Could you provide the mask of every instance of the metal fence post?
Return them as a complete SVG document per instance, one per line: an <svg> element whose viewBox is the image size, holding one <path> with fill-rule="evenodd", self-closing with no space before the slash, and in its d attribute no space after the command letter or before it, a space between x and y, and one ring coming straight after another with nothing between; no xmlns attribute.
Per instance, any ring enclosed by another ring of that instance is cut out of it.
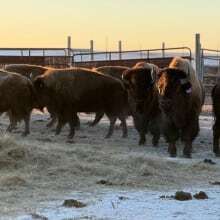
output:
<svg viewBox="0 0 220 220"><path fill-rule="evenodd" d="M162 42L162 58L166 57L165 56L165 42Z"/></svg>
<svg viewBox="0 0 220 220"><path fill-rule="evenodd" d="M93 55L94 51L94 44L93 40L90 40L90 49L91 57L91 61L94 61L94 53Z"/></svg>
<svg viewBox="0 0 220 220"><path fill-rule="evenodd" d="M118 43L119 59L120 61L122 58L122 42L121 39Z"/></svg>
<svg viewBox="0 0 220 220"><path fill-rule="evenodd" d="M195 65L196 73L198 77L201 81L203 81L203 77L201 69L201 50L200 35L199 33L196 33L195 38Z"/></svg>
<svg viewBox="0 0 220 220"><path fill-rule="evenodd" d="M68 62L67 60L67 64L70 68L72 66L71 55L71 36L68 36L67 39L67 53L68 59L67 57Z"/></svg>

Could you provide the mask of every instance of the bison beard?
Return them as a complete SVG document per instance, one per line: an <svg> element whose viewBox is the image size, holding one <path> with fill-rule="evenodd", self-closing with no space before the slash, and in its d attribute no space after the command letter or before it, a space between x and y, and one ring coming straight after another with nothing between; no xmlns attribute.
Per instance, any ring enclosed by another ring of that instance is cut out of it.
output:
<svg viewBox="0 0 220 220"><path fill-rule="evenodd" d="M155 87L155 83L154 78L157 78L152 76L152 68L148 68L137 68L125 71L123 74L123 81L128 91L129 95L129 102L132 113L134 124L138 132L140 137L139 141L139 145L145 144L146 140L145 136L149 130L153 136L152 143L155 147L157 145L160 137L160 125L159 127L160 119L160 111L158 105L158 93ZM156 72L153 72L153 75L156 75Z"/></svg>
<svg viewBox="0 0 220 220"><path fill-rule="evenodd" d="M69 138L74 137L74 122L76 119L77 112L104 112L108 117L110 121L110 125L108 133L105 138L107 138L111 136L113 132L116 119L119 118L122 123L123 137L127 137L127 129L125 117L125 107L127 100L127 94L121 82L115 79L87 69L79 68L68 69L50 70L43 75L36 78L34 85L44 103L45 103L55 112L58 117L58 124L56 130L56 134L59 134L64 124L68 122L70 126Z"/></svg>
<svg viewBox="0 0 220 220"><path fill-rule="evenodd" d="M179 69L171 68L167 68L161 71L159 79L157 83L157 87L159 92L159 105L161 109L163 118L163 132L166 139L169 144L168 150L171 157L176 157L176 141L180 138L184 142L184 146L183 153L186 158L190 158L192 149L192 142L198 134L199 130L199 116L203 102L204 98L200 96L202 96L202 87L200 83L196 77L194 71L187 73ZM183 62L188 64L186 65L190 65L188 62L181 58L178 58L178 62Z"/></svg>

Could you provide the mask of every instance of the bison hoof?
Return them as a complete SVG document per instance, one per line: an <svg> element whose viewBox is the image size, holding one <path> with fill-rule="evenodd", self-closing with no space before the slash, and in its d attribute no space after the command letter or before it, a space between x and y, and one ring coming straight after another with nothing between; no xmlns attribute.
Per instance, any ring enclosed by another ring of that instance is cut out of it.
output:
<svg viewBox="0 0 220 220"><path fill-rule="evenodd" d="M220 157L220 152L216 153L215 154L216 157Z"/></svg>
<svg viewBox="0 0 220 220"><path fill-rule="evenodd" d="M152 140L152 144L154 147L158 147L159 140L158 142L158 140L154 141L156 140Z"/></svg>
<svg viewBox="0 0 220 220"><path fill-rule="evenodd" d="M23 132L21 136L24 137L25 137L31 132Z"/></svg>
<svg viewBox="0 0 220 220"><path fill-rule="evenodd" d="M74 135L75 134L69 134L68 137L68 139L71 139L69 140L73 139Z"/></svg>
<svg viewBox="0 0 220 220"><path fill-rule="evenodd" d="M170 153L170 157L174 158L178 155L176 153Z"/></svg>
<svg viewBox="0 0 220 220"><path fill-rule="evenodd" d="M183 157L189 159L191 159L191 157L192 159L191 154L184 154Z"/></svg>
<svg viewBox="0 0 220 220"><path fill-rule="evenodd" d="M140 140L139 143L139 145L144 145L145 144L145 140Z"/></svg>
<svg viewBox="0 0 220 220"><path fill-rule="evenodd" d="M46 126L47 128L51 128L54 124L54 122L49 122Z"/></svg>
<svg viewBox="0 0 220 220"><path fill-rule="evenodd" d="M123 133L122 138L127 138L128 136L128 134L124 134Z"/></svg>

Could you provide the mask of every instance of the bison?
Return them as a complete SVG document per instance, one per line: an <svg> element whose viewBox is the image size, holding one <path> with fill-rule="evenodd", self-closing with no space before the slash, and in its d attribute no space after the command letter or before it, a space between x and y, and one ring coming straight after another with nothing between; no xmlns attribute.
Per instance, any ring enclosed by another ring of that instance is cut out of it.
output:
<svg viewBox="0 0 220 220"><path fill-rule="evenodd" d="M38 92L39 98L49 106L55 112L58 117L58 124L56 130L56 134L59 134L64 124L69 122L70 129L69 138L73 138L75 132L74 127L74 116L78 112L104 112L110 120L110 125L108 133L105 138L107 138L111 136L113 132L116 119L119 118L122 123L123 137L127 137L127 129L125 111L126 111L125 106L127 99L127 93L122 83L118 80L113 78L91 70L83 68L73 68L69 69L48 70L45 74L37 77L34 82L34 86Z"/></svg>
<svg viewBox="0 0 220 220"><path fill-rule="evenodd" d="M4 71L6 70L0 70L0 101L1 99L0 106L0 113L7 112L9 113L10 122L11 122L7 129L9 132L13 130L17 122L23 119L25 123L25 129L23 133L23 137L30 133L29 123L30 119L31 112L34 106L37 106L37 98L33 85L30 80L25 77L15 73Z"/></svg>
<svg viewBox="0 0 220 220"><path fill-rule="evenodd" d="M194 70L190 62L187 60L180 57L175 57L171 62L168 68L161 70L157 83L157 87L159 92L159 106L162 112L163 120L163 132L166 139L169 144L168 151L171 157L176 157L176 142L179 138L183 141L184 145L183 154L186 158L190 158L192 150L192 143L199 131L199 116L204 100L204 91L201 83L198 79Z"/></svg>
<svg viewBox="0 0 220 220"><path fill-rule="evenodd" d="M121 66L100 66L102 67L93 68L94 71L97 71L105 75L107 75L111 76L120 80L122 80L122 74L124 71L129 69L129 67ZM94 121L89 124L90 126L94 126L99 123L99 122L102 118L104 116L104 112L97 112L95 116L95 117ZM128 115L130 111L128 108Z"/></svg>
<svg viewBox="0 0 220 220"><path fill-rule="evenodd" d="M43 74L49 69L52 69L49 67L45 67L36 65L24 64L8 64L10 65L6 65L4 69L7 71L12 72L18 73L32 80L33 81L35 77L36 77Z"/></svg>
<svg viewBox="0 0 220 220"><path fill-rule="evenodd" d="M158 103L158 92L155 85L159 68L152 64L145 63L145 66L140 67L136 66L130 70L126 70L123 74L123 81L128 91L129 95L129 102L132 112L133 119L135 127L138 132L140 137L139 141L139 145L145 144L146 140L145 136L149 130L153 136L152 143L155 147L157 145L160 137L160 115L161 115Z"/></svg>
<svg viewBox="0 0 220 220"><path fill-rule="evenodd" d="M14 72L22 75L28 78L33 82L36 77L40 75L43 75L47 70L51 70L55 68L40 66L36 65L24 64L10 64L5 66L5 70L9 71L10 72ZM47 125L47 127L51 127L56 123L57 119L57 117L55 113L50 107L45 105L45 103L41 103L42 108L43 107L47 107L48 112L50 113L51 119ZM80 121L77 115L76 114L75 119L76 119L75 126L78 127L80 126Z"/></svg>
<svg viewBox="0 0 220 220"><path fill-rule="evenodd" d="M214 152L216 156L220 157L219 141L220 135L220 82L219 82L213 87L212 92L212 94L213 110L214 117L215 121L213 127L213 152Z"/></svg>

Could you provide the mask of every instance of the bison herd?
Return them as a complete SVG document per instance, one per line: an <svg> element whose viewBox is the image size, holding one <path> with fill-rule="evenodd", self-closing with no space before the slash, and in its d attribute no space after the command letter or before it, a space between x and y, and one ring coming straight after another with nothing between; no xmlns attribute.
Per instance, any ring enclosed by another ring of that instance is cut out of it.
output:
<svg viewBox="0 0 220 220"><path fill-rule="evenodd" d="M189 61L180 57L174 57L168 67L161 69L153 64L143 62L139 62L133 68L118 66L106 66L90 69L76 67L64 69L58 69L33 65L21 64L13 64L5 66L5 70L0 70L0 113L7 112L10 122L7 131L12 131L16 126L17 122L24 120L25 124L25 129L22 135L27 135L30 131L29 126L32 109L36 108L42 111L46 107L51 116L51 120L47 126L51 126L57 122L56 129L57 136L61 131L63 127L67 122L70 128L68 138L73 139L76 127L80 127L79 112L91 113L95 113L95 119L89 126L94 126L100 121L104 114L108 117L110 124L105 138L109 138L113 134L115 122L118 118L121 122L122 138L127 137L127 130L126 117L132 116L135 127L139 135L139 145L145 144L146 140L146 135L149 131L152 135L152 145L157 146L161 135L163 135L168 144L168 151L171 157L175 157L177 153L176 147L176 143L179 139L184 143L183 156L187 158L191 158L192 147L192 143L198 134L199 130L199 117L204 101L205 96L203 87ZM220 130L220 83L213 88L212 94L215 123L213 127L213 150L216 156L220 156L219 144Z"/></svg>

